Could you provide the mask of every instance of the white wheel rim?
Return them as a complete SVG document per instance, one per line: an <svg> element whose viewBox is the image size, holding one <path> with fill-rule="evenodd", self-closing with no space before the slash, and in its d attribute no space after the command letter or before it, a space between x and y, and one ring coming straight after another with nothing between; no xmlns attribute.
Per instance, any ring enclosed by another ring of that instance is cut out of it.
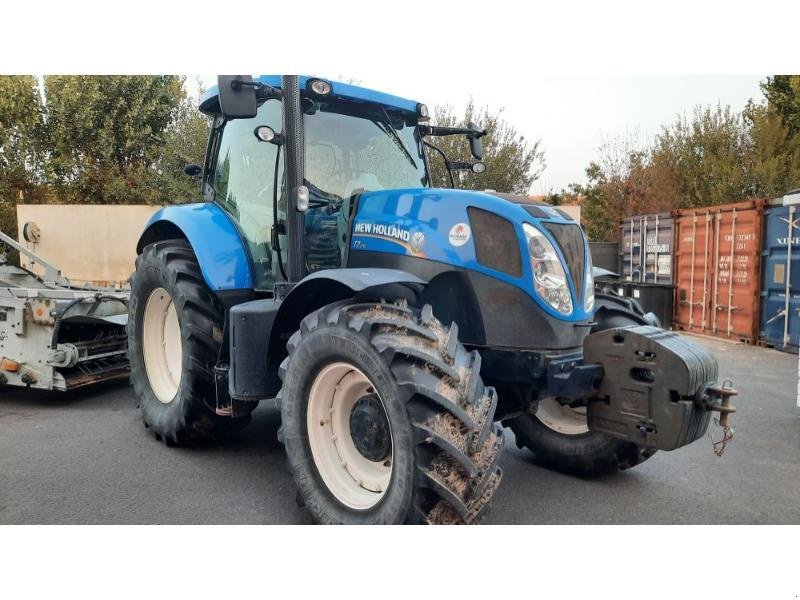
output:
<svg viewBox="0 0 800 600"><path fill-rule="evenodd" d="M391 450L388 459L381 462L370 461L360 453L353 442L350 431L350 416L354 405L362 397L376 392L367 375L355 367L342 361L325 366L314 379L309 394L307 416L308 437L313 459L320 475L326 486L338 501L350 508L362 510L372 508L382 499L390 483L393 459L393 442L390 429Z"/></svg>
<svg viewBox="0 0 800 600"><path fill-rule="evenodd" d="M149 296L145 305L142 328L142 348L145 368L152 391L160 402L167 404L173 401L180 387L182 368L182 344L179 319L173 302L168 292L160 287L153 290Z"/></svg>
<svg viewBox="0 0 800 600"><path fill-rule="evenodd" d="M585 407L579 407L573 408L561 404L553 398L546 398L539 401L535 415L545 426L559 433L570 435L579 435L589 432L587 416Z"/></svg>

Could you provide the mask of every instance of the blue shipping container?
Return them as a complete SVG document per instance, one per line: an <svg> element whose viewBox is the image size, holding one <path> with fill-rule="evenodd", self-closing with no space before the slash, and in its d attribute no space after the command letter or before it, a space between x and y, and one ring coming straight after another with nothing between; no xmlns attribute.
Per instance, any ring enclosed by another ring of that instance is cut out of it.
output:
<svg viewBox="0 0 800 600"><path fill-rule="evenodd" d="M768 207L764 214L764 228L762 252L761 329L761 341L778 349L797 353L800 340L800 205Z"/></svg>

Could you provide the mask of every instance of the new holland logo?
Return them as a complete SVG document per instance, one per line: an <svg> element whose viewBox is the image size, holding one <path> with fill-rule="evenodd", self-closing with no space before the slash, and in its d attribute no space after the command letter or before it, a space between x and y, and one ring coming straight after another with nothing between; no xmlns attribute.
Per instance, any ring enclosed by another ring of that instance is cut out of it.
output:
<svg viewBox="0 0 800 600"><path fill-rule="evenodd" d="M357 222L354 227L353 233L354 237L353 242L353 248L358 249L364 249L363 242L355 238L360 237L375 238L393 241L399 244L412 254L424 256L423 248L425 241L425 235L421 232L412 232L407 229L393 225L368 222Z"/></svg>
<svg viewBox="0 0 800 600"><path fill-rule="evenodd" d="M377 237L381 237L408 242L410 241L411 235L407 229L401 228L394 225L389 225L377 223L365 222L359 222L355 224L354 231L355 234L363 234Z"/></svg>
<svg viewBox="0 0 800 600"><path fill-rule="evenodd" d="M419 252L422 248L424 244L425 240L425 235L421 232L416 232L411 235L410 242L410 246L413 252Z"/></svg>

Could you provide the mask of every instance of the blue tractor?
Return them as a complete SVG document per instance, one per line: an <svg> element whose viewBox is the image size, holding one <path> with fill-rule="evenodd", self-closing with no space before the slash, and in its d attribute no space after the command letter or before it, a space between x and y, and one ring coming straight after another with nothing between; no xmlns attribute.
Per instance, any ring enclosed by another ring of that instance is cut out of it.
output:
<svg viewBox="0 0 800 600"><path fill-rule="evenodd" d="M444 160L447 169L483 170L481 127L450 128L431 125L426 105L348 84L299 76L219 76L218 86L205 94L199 109L213 119L204 166L189 165L186 173L200 177L205 203L164 208L153 216L139 240L128 327L132 380L143 423L168 446L221 437L245 426L259 400L274 400L282 416L280 433L301 502L320 523L473 523L481 518L501 480L502 421L514 430L518 444L530 447L542 465L589 475L637 465L661 448L669 451L704 435L711 410L728 411L729 391L716 385L717 363L703 348L662 329L632 301L595 295L589 247L581 227L556 207L502 194L430 187L429 160ZM455 163L436 150L435 137L464 136L476 161Z"/></svg>

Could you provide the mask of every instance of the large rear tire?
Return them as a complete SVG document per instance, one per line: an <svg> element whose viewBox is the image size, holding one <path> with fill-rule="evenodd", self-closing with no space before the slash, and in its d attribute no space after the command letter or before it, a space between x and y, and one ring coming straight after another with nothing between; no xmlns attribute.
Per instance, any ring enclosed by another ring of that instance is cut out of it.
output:
<svg viewBox="0 0 800 600"><path fill-rule="evenodd" d="M241 428L249 422L249 415L235 419L217 414L213 408L216 404L213 370L222 341L223 321L222 305L206 285L191 246L185 240L173 239L147 245L136 261L136 269L131 279L131 296L129 306L128 337L131 378L140 415L146 427L151 429L155 437L169 445L219 439Z"/></svg>
<svg viewBox="0 0 800 600"><path fill-rule="evenodd" d="M510 426L515 435L518 448L526 447L532 451L538 464L557 471L587 477L595 477L634 467L651 457L657 450L644 447L597 432L589 431L585 408L572 408L563 405L553 398L545 398L537 403L533 412L525 413L512 420ZM621 300L606 296L602 307L597 310L595 316L597 324L592 331L600 331L612 328L649 324L644 314L635 311Z"/></svg>
<svg viewBox="0 0 800 600"><path fill-rule="evenodd" d="M350 303L346 301L329 305L307 316L288 343L289 355L279 369L283 385L279 398L283 423L279 436L286 448L288 463L298 488L298 496L316 522L329 524L476 523L483 515L502 477L498 462L503 441L501 429L493 421L497 401L493 388L484 387L480 375L480 355L466 351L457 338L457 326L445 327L434 318L429 305L418 311L399 304L377 303Z"/></svg>

